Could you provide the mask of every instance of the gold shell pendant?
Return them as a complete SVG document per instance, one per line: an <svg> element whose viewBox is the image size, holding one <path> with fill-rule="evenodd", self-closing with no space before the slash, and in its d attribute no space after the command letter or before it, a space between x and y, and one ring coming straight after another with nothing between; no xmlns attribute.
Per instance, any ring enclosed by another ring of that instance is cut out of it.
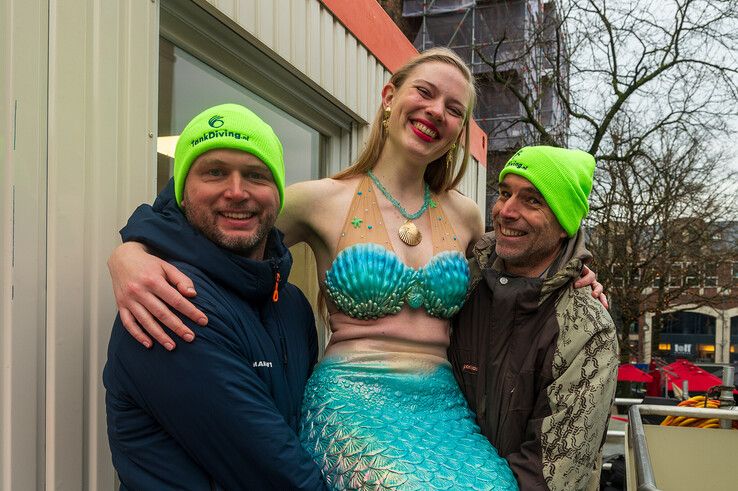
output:
<svg viewBox="0 0 738 491"><path fill-rule="evenodd" d="M420 243L422 239L422 235L414 223L408 220L399 228L398 233L400 239L406 244L410 246L415 246Z"/></svg>

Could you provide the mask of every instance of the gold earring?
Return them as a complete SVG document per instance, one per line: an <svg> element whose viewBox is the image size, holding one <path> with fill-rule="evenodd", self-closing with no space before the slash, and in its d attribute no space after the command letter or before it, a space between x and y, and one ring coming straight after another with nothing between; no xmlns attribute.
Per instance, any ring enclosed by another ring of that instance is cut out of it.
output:
<svg viewBox="0 0 738 491"><path fill-rule="evenodd" d="M449 149L447 153L446 162L445 161L447 172L451 172L452 171L456 161L456 144L454 143Z"/></svg>
<svg viewBox="0 0 738 491"><path fill-rule="evenodd" d="M386 106L384 109L382 120L382 126L385 132L387 131L388 127L388 122L391 114L391 110L390 106Z"/></svg>

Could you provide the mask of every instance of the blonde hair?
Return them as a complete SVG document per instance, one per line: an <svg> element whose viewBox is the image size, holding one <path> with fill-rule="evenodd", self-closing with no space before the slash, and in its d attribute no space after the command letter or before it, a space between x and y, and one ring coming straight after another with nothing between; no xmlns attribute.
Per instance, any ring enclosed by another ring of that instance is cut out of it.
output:
<svg viewBox="0 0 738 491"><path fill-rule="evenodd" d="M427 165L424 175L424 179L435 194L447 191L456 187L462 179L467 167L469 159L470 137L470 124L472 112L476 98L476 88L473 75L468 67L458 55L448 48L434 48L426 51L413 58L394 73L388 82L398 89L405 83L409 74L417 67L426 63L437 62L448 64L457 68L468 82L470 97L464 119L462 133L464 139L462 160L457 172L454 176L454 169L457 159L453 158L453 166L447 167L446 162L449 152L457 152L451 149ZM375 116L367 142L354 164L333 176L334 179L344 179L363 174L372 169L376 163L384 146L386 139L386 132L382 130L382 121L384 108L381 103Z"/></svg>

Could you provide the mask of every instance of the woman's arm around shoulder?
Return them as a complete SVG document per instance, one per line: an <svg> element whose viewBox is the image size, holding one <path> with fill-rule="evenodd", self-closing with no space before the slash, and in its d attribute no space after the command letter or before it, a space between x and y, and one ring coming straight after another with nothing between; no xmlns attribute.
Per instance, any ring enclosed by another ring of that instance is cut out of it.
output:
<svg viewBox="0 0 738 491"><path fill-rule="evenodd" d="M285 191L285 205L278 218L276 225L285 235L285 242L288 247L300 242L307 242L317 255L318 248L328 246L330 239L342 224L338 223L337 217L342 214L344 208L343 201L349 199L349 194L352 189L352 179L340 180L328 178L318 180L301 182L290 185Z"/></svg>
<svg viewBox="0 0 738 491"><path fill-rule="evenodd" d="M170 309L174 308L198 324L203 325L207 324L207 317L186 298L196 295L192 281L172 265L149 253L143 245L136 242L127 242L116 247L108 261L115 299L123 325L130 334L142 344L148 348L152 346L151 339L143 332L145 331L168 350L172 350L176 345L170 336L166 334L160 323L172 330L181 338L187 341L194 339L194 333Z"/></svg>

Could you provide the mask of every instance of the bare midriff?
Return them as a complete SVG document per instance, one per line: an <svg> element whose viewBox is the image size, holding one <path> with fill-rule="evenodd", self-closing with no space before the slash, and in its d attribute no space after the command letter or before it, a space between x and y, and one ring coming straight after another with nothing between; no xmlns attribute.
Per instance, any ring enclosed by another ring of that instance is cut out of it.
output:
<svg viewBox="0 0 738 491"><path fill-rule="evenodd" d="M325 352L326 355L342 355L359 352L414 353L428 354L445 358L449 342L450 320L430 317L423 309L415 309L405 306L399 313L371 320L361 320L350 317L340 312L336 312L330 315L330 324L332 335Z"/></svg>

